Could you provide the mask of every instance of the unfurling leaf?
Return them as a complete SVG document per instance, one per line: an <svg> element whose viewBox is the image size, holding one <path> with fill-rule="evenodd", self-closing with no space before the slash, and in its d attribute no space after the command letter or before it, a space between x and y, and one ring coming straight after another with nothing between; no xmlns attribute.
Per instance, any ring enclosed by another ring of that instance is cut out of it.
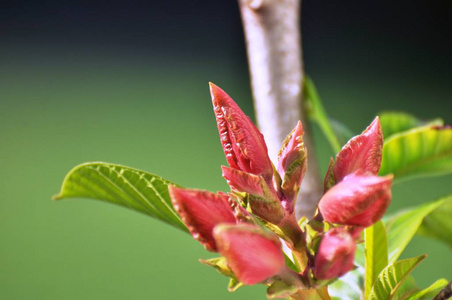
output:
<svg viewBox="0 0 452 300"><path fill-rule="evenodd" d="M215 227L214 235L220 254L225 257L229 266L239 280L245 284L250 285L256 284L279 274L286 269L285 261L280 242L276 235L264 231L259 227L246 224L239 224L237 225L219 225Z"/></svg>
<svg viewBox="0 0 452 300"><path fill-rule="evenodd" d="M331 223L368 227L380 219L384 215L391 200L391 192L392 176L390 175L383 177L368 175L362 175L354 173L345 177L344 179L330 189L321 199L319 203L319 209L325 220Z"/></svg>
<svg viewBox="0 0 452 300"><path fill-rule="evenodd" d="M303 178L306 171L307 151L303 141L303 134L304 134L301 122L299 121L296 126L286 138L278 155L278 171L282 179L282 183L281 187L284 194L289 202L293 202L296 197Z"/></svg>
<svg viewBox="0 0 452 300"><path fill-rule="evenodd" d="M354 240L346 230L341 228L334 228L326 233L322 239L315 257L315 262L314 275L317 279L324 280L331 279L342 276L354 267L354 257L356 249L356 245Z"/></svg>
<svg viewBox="0 0 452 300"><path fill-rule="evenodd" d="M284 216L283 208L274 188L268 185L262 176L260 176L244 172L235 169L222 166L223 176L227 181L228 185L234 190L247 193L249 194L248 199L252 212L256 215L265 220L274 224L278 224Z"/></svg>
<svg viewBox="0 0 452 300"><path fill-rule="evenodd" d="M380 168L383 143L383 136L380 123L378 117L377 117L366 129L363 133L351 139L342 149L337 155L334 167L334 174L336 182L341 181L344 177L357 171L365 173L369 173L374 175L378 174Z"/></svg>
<svg viewBox="0 0 452 300"><path fill-rule="evenodd" d="M66 176L63 182L60 193L53 198L56 200L71 198L90 198L112 203L141 212L184 231L187 231L187 229L177 214L172 205L168 192L168 186L171 182L153 174L123 166L101 162L93 162L79 165L73 168Z"/></svg>
<svg viewBox="0 0 452 300"><path fill-rule="evenodd" d="M232 168L256 175L262 175L266 181L272 180L273 172L273 167L268 155L268 151L263 136L250 119L243 112L239 107L222 89L211 83L210 88L213 105L221 141L229 166Z"/></svg>
<svg viewBox="0 0 452 300"><path fill-rule="evenodd" d="M224 194L216 194L206 191L180 188L170 185L169 190L174 207L188 228L193 237L201 243L209 251L217 252L217 247L213 235L213 230L215 226L221 223L237 223L230 206L228 202L228 196Z"/></svg>
<svg viewBox="0 0 452 300"><path fill-rule="evenodd" d="M286 298L295 293L298 291L298 287L291 285L281 281L276 281L268 287L267 292L267 298L270 299L275 299Z"/></svg>
<svg viewBox="0 0 452 300"><path fill-rule="evenodd" d="M403 282L416 266L428 256L422 255L417 257L401 260L393 264L388 265L380 274L374 284L368 299L371 300L392 299Z"/></svg>

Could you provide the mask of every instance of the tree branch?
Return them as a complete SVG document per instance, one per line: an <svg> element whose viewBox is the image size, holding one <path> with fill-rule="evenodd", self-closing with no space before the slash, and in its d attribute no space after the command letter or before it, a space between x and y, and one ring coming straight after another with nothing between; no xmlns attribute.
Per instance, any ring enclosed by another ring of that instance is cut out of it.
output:
<svg viewBox="0 0 452 300"><path fill-rule="evenodd" d="M258 126L264 135L269 149L270 158L276 163L277 154L283 140L295 126L298 120L302 121L305 133L304 140L308 150L308 169L301 187L296 208L298 216L305 215L311 218L321 195L322 189L311 131L303 110L303 69L300 27L300 0L239 0L240 9L245 33L250 73L251 73L252 88Z"/></svg>

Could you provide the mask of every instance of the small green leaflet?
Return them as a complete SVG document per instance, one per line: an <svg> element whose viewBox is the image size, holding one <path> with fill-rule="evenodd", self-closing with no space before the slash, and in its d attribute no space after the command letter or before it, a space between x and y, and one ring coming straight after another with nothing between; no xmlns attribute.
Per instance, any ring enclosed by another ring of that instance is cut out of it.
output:
<svg viewBox="0 0 452 300"><path fill-rule="evenodd" d="M320 128L330 144L332 148L335 153L340 152L341 146L332 128L327 115L320 98L318 94L315 86L312 80L306 75L305 80L304 88L305 96L304 95L306 110L310 119L318 124Z"/></svg>
<svg viewBox="0 0 452 300"><path fill-rule="evenodd" d="M281 281L276 281L270 285L267 289L267 298L270 299L275 299L286 298L295 293L299 290L296 286L289 285Z"/></svg>
<svg viewBox="0 0 452 300"><path fill-rule="evenodd" d="M388 265L380 274L375 282L373 286L370 294L367 300L383 300L381 299L389 300L393 299L398 289L406 278L419 263L427 257L427 255L422 255L417 257L401 260L393 264Z"/></svg>
<svg viewBox="0 0 452 300"><path fill-rule="evenodd" d="M100 200L116 204L141 212L184 231L188 233L187 229L173 208L168 192L168 186L170 182L158 176L142 171L123 166L100 162L95 162L91 163L84 163L73 168L66 176L63 182L60 193L53 198L57 200L68 198L88 198Z"/></svg>
<svg viewBox="0 0 452 300"><path fill-rule="evenodd" d="M388 237L388 245L389 263L393 263L397 260L416 233L424 218L441 205L445 200L439 200L432 203L425 204L397 214L391 217L386 221L386 225ZM449 219L452 219L450 216Z"/></svg>
<svg viewBox="0 0 452 300"><path fill-rule="evenodd" d="M438 292L448 284L448 281L445 279L439 279L434 283L427 288L421 291L415 293L409 296L409 297L405 299L407 300L430 299L435 296Z"/></svg>
<svg viewBox="0 0 452 300"><path fill-rule="evenodd" d="M425 218L421 225L419 229L418 234L425 236L432 237L436 238L446 243L452 248L452 234L451 236L452 228L452 194L442 199L442 203Z"/></svg>
<svg viewBox="0 0 452 300"><path fill-rule="evenodd" d="M417 128L394 135L385 141L383 149L382 165L379 174L382 175L393 173L396 180L403 178L418 176L434 175L452 172L452 127L434 127L429 126Z"/></svg>
<svg viewBox="0 0 452 300"><path fill-rule="evenodd" d="M380 273L388 264L388 243L386 235L386 230L383 222L380 220L373 225L365 229L365 298L367 299L371 291L373 285Z"/></svg>
<svg viewBox="0 0 452 300"><path fill-rule="evenodd" d="M388 138L394 134L409 130L418 127L427 125L434 126L441 126L445 123L440 118L428 121L423 121L408 113L403 112L389 111L384 111L379 114L380 121L385 139Z"/></svg>

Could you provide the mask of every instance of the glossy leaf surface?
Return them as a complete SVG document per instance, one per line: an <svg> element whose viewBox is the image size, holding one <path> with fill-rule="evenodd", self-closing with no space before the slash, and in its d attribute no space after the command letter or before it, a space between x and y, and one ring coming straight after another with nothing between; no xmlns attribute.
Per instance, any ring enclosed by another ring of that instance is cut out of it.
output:
<svg viewBox="0 0 452 300"><path fill-rule="evenodd" d="M401 260L397 262L386 267L380 274L374 284L370 294L368 298L370 300L379 300L383 299L388 300L393 299L397 291L403 282L406 278L420 262L426 258L426 255L422 255L417 257Z"/></svg>
<svg viewBox="0 0 452 300"><path fill-rule="evenodd" d="M452 194L442 199L442 203L432 211L429 215L425 217L419 229L418 233L425 236L436 238L447 244L452 248L452 234L451 236L452 228Z"/></svg>
<svg viewBox="0 0 452 300"><path fill-rule="evenodd" d="M396 180L411 177L443 174L452 172L452 127L421 127L394 135L384 142L382 165L379 174L382 175L393 173Z"/></svg>
<svg viewBox="0 0 452 300"><path fill-rule="evenodd" d="M171 182L156 175L127 167L118 165L100 162L92 162L79 165L73 168L66 176L63 182L60 193L53 198L56 200L71 198L90 198L112 203L141 212L184 231L188 232L185 226L173 207L168 191L168 187Z"/></svg>
<svg viewBox="0 0 452 300"><path fill-rule="evenodd" d="M367 299L371 291L373 284L379 275L382 270L388 265L388 242L386 234L386 230L384 225L381 220L373 225L365 229L365 294Z"/></svg>
<svg viewBox="0 0 452 300"><path fill-rule="evenodd" d="M400 213L389 218L386 222L388 237L388 245L389 263L393 263L397 260L416 233L424 218L443 203L443 199L435 202L416 207Z"/></svg>
<svg viewBox="0 0 452 300"><path fill-rule="evenodd" d="M386 139L394 134L409 130L418 127L427 125L431 125L442 126L444 122L440 119L436 119L428 121L423 121L408 113L403 112L391 111L385 111L378 114L379 115L381 124L385 139Z"/></svg>

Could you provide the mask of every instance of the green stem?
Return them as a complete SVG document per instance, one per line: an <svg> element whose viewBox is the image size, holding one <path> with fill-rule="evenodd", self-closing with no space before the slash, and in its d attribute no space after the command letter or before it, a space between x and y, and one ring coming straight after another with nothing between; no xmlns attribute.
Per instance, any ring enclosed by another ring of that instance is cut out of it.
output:
<svg viewBox="0 0 452 300"><path fill-rule="evenodd" d="M307 266L308 262L306 241L305 238L305 233L301 229L297 222L296 223L295 215L291 214L290 216L286 216L278 226L287 238L289 238L292 243L288 245L291 250L297 266L302 272Z"/></svg>

